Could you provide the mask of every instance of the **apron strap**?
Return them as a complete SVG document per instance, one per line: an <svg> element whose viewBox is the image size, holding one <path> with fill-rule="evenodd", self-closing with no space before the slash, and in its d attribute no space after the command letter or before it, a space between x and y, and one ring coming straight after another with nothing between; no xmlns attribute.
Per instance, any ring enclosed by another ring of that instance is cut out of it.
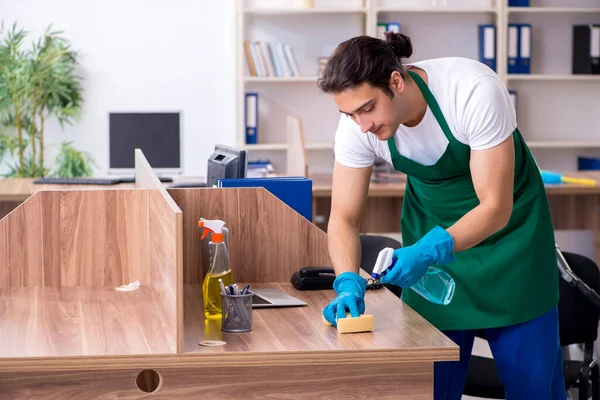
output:
<svg viewBox="0 0 600 400"><path fill-rule="evenodd" d="M409 70L408 73L411 76L418 86L426 101L426 102L431 109L438 123L442 129L445 135L449 142L454 142L456 140L449 127L437 102L435 98L429 89L427 85L420 76L416 73Z"/></svg>

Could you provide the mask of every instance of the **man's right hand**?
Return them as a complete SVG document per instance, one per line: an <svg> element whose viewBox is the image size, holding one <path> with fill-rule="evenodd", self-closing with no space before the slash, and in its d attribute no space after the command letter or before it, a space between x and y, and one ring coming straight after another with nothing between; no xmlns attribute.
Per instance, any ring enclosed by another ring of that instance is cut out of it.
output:
<svg viewBox="0 0 600 400"><path fill-rule="evenodd" d="M344 272L337 276L334 282L333 287L338 295L332 302L323 309L323 317L333 325L337 327L336 319L345 318L347 310L352 317L357 317L365 312L365 307L364 298L366 289L367 281L357 273L351 272Z"/></svg>

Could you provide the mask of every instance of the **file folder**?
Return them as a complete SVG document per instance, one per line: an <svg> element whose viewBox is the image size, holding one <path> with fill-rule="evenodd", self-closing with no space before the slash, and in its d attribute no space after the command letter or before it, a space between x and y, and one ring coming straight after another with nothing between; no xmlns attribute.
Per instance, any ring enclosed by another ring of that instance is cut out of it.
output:
<svg viewBox="0 0 600 400"><path fill-rule="evenodd" d="M520 74L531 74L531 35L532 29L531 24L520 24L519 35L519 45L518 72Z"/></svg>
<svg viewBox="0 0 600 400"><path fill-rule="evenodd" d="M520 29L518 24L508 24L507 50L507 54L508 58L507 63L507 72L510 74L514 74L518 73L519 45L519 29Z"/></svg>
<svg viewBox="0 0 600 400"><path fill-rule="evenodd" d="M496 26L492 24L485 24L483 25L479 25L479 58L481 62L489 66L492 70L496 71Z"/></svg>
<svg viewBox="0 0 600 400"><path fill-rule="evenodd" d="M312 222L312 180L305 177L272 177L268 178L223 178L217 179L217 187L221 188L246 187L263 187L301 215L308 220ZM268 214L268 209L264 211Z"/></svg>
<svg viewBox="0 0 600 400"><path fill-rule="evenodd" d="M529 7L530 5L530 4L529 0L509 0L508 2L508 6L511 7Z"/></svg>
<svg viewBox="0 0 600 400"><path fill-rule="evenodd" d="M600 25L573 25L572 74L600 74Z"/></svg>
<svg viewBox="0 0 600 400"><path fill-rule="evenodd" d="M258 93L246 93L245 98L245 132L246 144L257 144L258 124Z"/></svg>

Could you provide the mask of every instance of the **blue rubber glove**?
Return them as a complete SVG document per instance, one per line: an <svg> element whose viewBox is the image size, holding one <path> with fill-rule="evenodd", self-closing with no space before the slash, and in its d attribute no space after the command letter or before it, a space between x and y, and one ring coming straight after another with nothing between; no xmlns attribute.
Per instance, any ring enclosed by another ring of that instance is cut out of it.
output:
<svg viewBox="0 0 600 400"><path fill-rule="evenodd" d="M435 227L418 241L414 245L401 248L395 250L393 257L396 261L394 266L386 272L380 279L380 283L391 284L404 288L412 286L416 283L424 276L431 265L438 264L448 264L454 262L454 240L450 234L444 229L440 227Z"/></svg>
<svg viewBox="0 0 600 400"><path fill-rule="evenodd" d="M344 272L337 276L333 284L333 288L338 295L334 300L323 309L323 315L327 321L336 326L336 318L345 318L347 309L352 317L357 317L365 312L364 296L366 291L367 281L357 273L351 272Z"/></svg>

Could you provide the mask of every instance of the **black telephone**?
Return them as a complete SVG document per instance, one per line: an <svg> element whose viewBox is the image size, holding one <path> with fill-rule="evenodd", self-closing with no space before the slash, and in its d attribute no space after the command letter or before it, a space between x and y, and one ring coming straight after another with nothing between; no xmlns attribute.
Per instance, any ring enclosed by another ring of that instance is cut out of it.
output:
<svg viewBox="0 0 600 400"><path fill-rule="evenodd" d="M328 290L333 288L333 283L336 277L333 267L304 267L294 273L290 281L297 290Z"/></svg>

